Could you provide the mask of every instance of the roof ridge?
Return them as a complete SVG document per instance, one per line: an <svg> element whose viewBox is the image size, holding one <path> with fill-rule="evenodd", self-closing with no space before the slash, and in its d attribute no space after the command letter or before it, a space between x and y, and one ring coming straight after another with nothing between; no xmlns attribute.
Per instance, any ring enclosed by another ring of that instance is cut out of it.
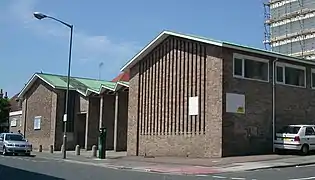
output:
<svg viewBox="0 0 315 180"><path fill-rule="evenodd" d="M112 81L105 80L101 80L90 78L84 77L70 76L72 78L84 79L88 80L92 80L102 82L110 82ZM56 74L48 73L36 72L35 74L39 75L43 74L41 75L49 75L61 77L68 77L65 75Z"/></svg>

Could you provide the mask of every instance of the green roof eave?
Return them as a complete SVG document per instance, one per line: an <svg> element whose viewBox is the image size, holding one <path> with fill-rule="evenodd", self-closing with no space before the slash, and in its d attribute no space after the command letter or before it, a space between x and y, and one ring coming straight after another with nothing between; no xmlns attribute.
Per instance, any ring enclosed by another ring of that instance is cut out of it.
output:
<svg viewBox="0 0 315 180"><path fill-rule="evenodd" d="M99 94L103 92L103 88L112 91L117 91L117 84L121 82L115 82L98 80L86 78L72 77L71 76L70 83L70 87L69 85L70 90L76 90L76 91L84 96L87 96L93 93ZM23 88L18 96L19 97L23 96L24 94L32 85L38 78L45 82L46 83L54 89L59 89L66 90L67 88L67 80L66 76L52 74L36 73L35 73L28 82L24 88ZM125 81L124 84L128 84Z"/></svg>

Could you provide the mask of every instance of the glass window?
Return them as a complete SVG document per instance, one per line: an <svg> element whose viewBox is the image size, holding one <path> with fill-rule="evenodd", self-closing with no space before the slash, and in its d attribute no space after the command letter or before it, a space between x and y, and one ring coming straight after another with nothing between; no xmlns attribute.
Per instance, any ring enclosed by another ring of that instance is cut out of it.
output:
<svg viewBox="0 0 315 180"><path fill-rule="evenodd" d="M293 134L297 134L299 132L300 128L301 127L291 126L285 126L281 128L278 132L278 133Z"/></svg>
<svg viewBox="0 0 315 180"><path fill-rule="evenodd" d="M299 86L305 86L305 72L304 70L290 67L285 67L285 84Z"/></svg>
<svg viewBox="0 0 315 180"><path fill-rule="evenodd" d="M315 132L313 128L311 127L307 127L305 131L305 135L315 135Z"/></svg>
<svg viewBox="0 0 315 180"><path fill-rule="evenodd" d="M277 82L284 82L283 71L283 67L277 66L276 69L276 78Z"/></svg>
<svg viewBox="0 0 315 180"><path fill-rule="evenodd" d="M257 61L245 59L245 72L244 77L253 79L262 80L268 81L268 63L264 62Z"/></svg>
<svg viewBox="0 0 315 180"><path fill-rule="evenodd" d="M236 58L234 60L234 75L241 76L242 76L242 59Z"/></svg>
<svg viewBox="0 0 315 180"><path fill-rule="evenodd" d="M16 134L6 134L5 139L5 140L12 141L24 141L24 140L23 136Z"/></svg>

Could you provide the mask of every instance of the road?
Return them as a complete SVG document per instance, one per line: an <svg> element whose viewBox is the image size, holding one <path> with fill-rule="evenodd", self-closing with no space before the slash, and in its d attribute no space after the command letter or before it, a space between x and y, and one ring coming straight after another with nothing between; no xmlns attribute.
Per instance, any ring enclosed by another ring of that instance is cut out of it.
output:
<svg viewBox="0 0 315 180"><path fill-rule="evenodd" d="M108 169L108 168L79 164L67 162L60 160L49 160L41 158L36 157L8 156L0 156L0 179L17 180L25 179L40 180L119 180L123 179L134 180L148 180L146 179L155 180L193 180L197 178L190 176L181 177L183 176L149 173L143 172L139 172L124 170Z"/></svg>
<svg viewBox="0 0 315 180"><path fill-rule="evenodd" d="M82 164L67 162L60 160L50 160L38 157L34 157L0 156L0 179L18 180L22 179L43 180L41 179L50 180L101 180L105 179L116 180L120 179L137 180L148 180L146 179L155 180L219 180L217 179L225 180L274 180L315 180L315 166L295 167L291 168L273 169L261 170L257 171L241 172L227 173L203 176L189 176L171 175L152 173L123 170L119 170Z"/></svg>

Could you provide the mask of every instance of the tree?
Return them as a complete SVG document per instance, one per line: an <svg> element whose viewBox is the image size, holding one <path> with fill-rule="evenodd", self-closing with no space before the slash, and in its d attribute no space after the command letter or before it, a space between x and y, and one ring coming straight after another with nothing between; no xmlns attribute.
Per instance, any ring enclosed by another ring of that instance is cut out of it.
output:
<svg viewBox="0 0 315 180"><path fill-rule="evenodd" d="M0 93L0 125L3 123L4 123L8 122L9 118L10 107L10 103L8 98L7 96L3 97L3 95L1 95L3 93Z"/></svg>

